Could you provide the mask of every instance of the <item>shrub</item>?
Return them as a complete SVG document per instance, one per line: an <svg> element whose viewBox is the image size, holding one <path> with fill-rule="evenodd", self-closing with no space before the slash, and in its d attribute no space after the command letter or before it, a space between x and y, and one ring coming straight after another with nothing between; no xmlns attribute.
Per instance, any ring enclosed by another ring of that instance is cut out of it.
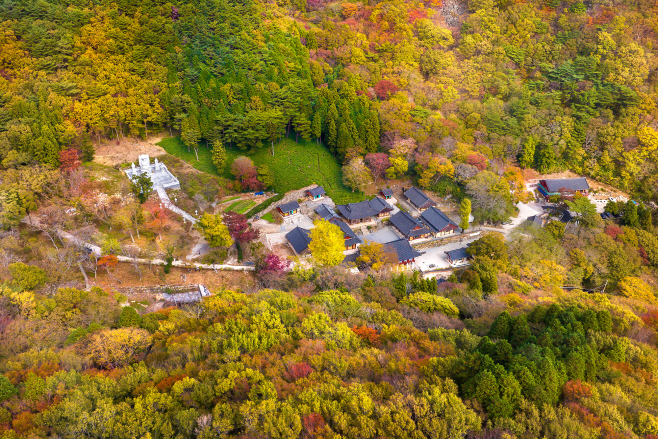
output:
<svg viewBox="0 0 658 439"><path fill-rule="evenodd" d="M34 266L27 265L21 262L17 262L9 265L9 270L15 285L19 286L25 290L32 290L45 284L49 280L44 270Z"/></svg>
<svg viewBox="0 0 658 439"><path fill-rule="evenodd" d="M434 312L438 311L450 316L457 316L459 312L458 308L454 305L450 299L444 297L438 296L423 292L417 292L402 300L403 303L426 312Z"/></svg>

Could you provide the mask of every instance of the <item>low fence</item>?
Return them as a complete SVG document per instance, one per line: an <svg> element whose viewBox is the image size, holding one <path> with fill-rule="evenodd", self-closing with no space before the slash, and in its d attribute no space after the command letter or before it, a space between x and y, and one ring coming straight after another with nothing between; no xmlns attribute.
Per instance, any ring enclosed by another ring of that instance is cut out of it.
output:
<svg viewBox="0 0 658 439"><path fill-rule="evenodd" d="M459 234L457 235L433 239L429 241L422 242L417 244L412 243L412 247L417 250L419 250L436 247L453 243L472 238L481 235L483 235L483 231L474 231L472 232Z"/></svg>
<svg viewBox="0 0 658 439"><path fill-rule="evenodd" d="M224 271L255 271L255 267L250 265L211 264L192 263L184 261L178 260L173 262L171 266L183 268L193 268ZM117 256L117 258L120 262L135 263L146 265L164 265L167 263L163 260L155 259L146 259L134 258L123 256Z"/></svg>

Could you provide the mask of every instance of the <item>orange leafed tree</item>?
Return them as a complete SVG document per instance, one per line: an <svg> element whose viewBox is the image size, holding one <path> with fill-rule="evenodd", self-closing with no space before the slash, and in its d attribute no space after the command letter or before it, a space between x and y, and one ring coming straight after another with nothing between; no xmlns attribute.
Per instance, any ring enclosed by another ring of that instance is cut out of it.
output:
<svg viewBox="0 0 658 439"><path fill-rule="evenodd" d="M348 18L354 15L358 10L358 5L357 5L353 3L343 3L341 4L342 10L342 14L344 18Z"/></svg>

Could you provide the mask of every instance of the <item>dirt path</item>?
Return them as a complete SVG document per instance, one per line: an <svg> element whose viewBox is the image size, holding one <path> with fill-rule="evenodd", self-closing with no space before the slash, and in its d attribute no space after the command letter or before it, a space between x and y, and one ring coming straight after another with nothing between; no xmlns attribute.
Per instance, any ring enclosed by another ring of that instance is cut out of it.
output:
<svg viewBox="0 0 658 439"><path fill-rule="evenodd" d="M140 138L126 137L120 141L114 140L109 140L102 141L101 145L96 147L95 161L103 165L112 166L128 162L137 162L140 154L149 154L151 158L166 154L165 150L156 144L161 141L164 137L169 137L168 133L162 132L162 133L151 135L145 140Z"/></svg>

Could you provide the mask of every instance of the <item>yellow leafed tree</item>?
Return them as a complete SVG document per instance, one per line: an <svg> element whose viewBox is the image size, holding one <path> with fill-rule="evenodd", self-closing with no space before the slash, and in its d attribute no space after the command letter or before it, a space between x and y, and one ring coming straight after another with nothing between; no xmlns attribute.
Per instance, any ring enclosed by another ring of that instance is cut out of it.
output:
<svg viewBox="0 0 658 439"><path fill-rule="evenodd" d="M109 368L118 367L129 363L133 356L146 350L152 341L150 334L146 330L127 327L114 330L108 330L97 333L93 336L89 347L91 360L99 366Z"/></svg>
<svg viewBox="0 0 658 439"><path fill-rule="evenodd" d="M309 247L314 258L320 265L333 266L338 265L344 258L343 251L345 250L344 235L340 228L336 225L324 220L315 221L315 227L311 231L311 240Z"/></svg>

